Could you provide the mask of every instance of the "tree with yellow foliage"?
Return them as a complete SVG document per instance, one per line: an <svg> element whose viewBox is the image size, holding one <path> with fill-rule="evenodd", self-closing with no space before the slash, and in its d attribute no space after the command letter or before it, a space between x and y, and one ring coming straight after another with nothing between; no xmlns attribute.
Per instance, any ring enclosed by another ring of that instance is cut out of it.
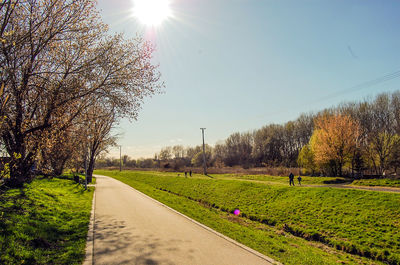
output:
<svg viewBox="0 0 400 265"><path fill-rule="evenodd" d="M314 175L317 169L315 162L314 154L311 147L312 146L311 142L313 138L312 138L308 144L304 145L300 152L299 153L298 157L297 162L300 167L305 168L305 173L308 174Z"/></svg>
<svg viewBox="0 0 400 265"><path fill-rule="evenodd" d="M351 117L347 115L338 114L336 115L324 115L316 119L315 124L315 129L312 137L313 141L310 141L311 149L314 154L314 160L318 167L323 168L330 168L333 174L342 175L343 166L348 162L351 162L354 152L357 148L360 131L360 127L358 123L351 119Z"/></svg>

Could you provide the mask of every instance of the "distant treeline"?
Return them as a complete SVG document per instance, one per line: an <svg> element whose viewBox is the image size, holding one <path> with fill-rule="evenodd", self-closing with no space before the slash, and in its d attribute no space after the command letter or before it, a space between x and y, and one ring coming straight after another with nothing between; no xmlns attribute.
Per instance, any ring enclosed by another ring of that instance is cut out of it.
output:
<svg viewBox="0 0 400 265"><path fill-rule="evenodd" d="M207 166L224 167L240 166L244 168L259 167L302 167L304 173L312 174L361 176L365 174L386 175L395 174L400 164L400 91L392 93L383 93L372 99L356 102L343 103L334 108L326 109L317 113L301 114L296 120L287 122L283 124L271 124L254 131L242 133L238 132L232 134L224 141L219 142L213 147L206 145ZM168 167L177 169L192 166L202 166L202 146L188 147L177 145L163 148L151 159L132 160L128 157L124 156L124 165L132 167ZM98 161L98 166L110 166L115 163L111 159Z"/></svg>

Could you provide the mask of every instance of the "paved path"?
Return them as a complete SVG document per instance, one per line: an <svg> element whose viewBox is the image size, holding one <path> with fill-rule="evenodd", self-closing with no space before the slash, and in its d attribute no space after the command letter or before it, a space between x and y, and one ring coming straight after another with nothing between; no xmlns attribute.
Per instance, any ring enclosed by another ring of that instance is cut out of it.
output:
<svg viewBox="0 0 400 265"><path fill-rule="evenodd" d="M88 242L88 245L93 244L93 261L87 259L85 264L171 264L223 265L246 264L252 265L263 264L273 264L273 260L257 252L223 237L223 236L199 224L141 193L123 183L111 178L103 176L96 176L94 232L93 231L94 242Z"/></svg>

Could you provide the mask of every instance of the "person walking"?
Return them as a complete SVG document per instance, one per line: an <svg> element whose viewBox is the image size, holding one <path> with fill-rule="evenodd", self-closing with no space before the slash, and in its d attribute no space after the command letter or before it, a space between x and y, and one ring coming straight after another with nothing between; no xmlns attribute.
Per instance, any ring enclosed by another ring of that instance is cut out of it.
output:
<svg viewBox="0 0 400 265"><path fill-rule="evenodd" d="M302 179L300 175L299 175L297 179L298 179L299 186L300 184L301 186L301 181Z"/></svg>
<svg viewBox="0 0 400 265"><path fill-rule="evenodd" d="M190 169L189 174L189 176L192 177L192 171Z"/></svg>
<svg viewBox="0 0 400 265"><path fill-rule="evenodd" d="M184 175L185 173L185 177L187 177L187 172L185 170Z"/></svg>
<svg viewBox="0 0 400 265"><path fill-rule="evenodd" d="M295 186L294 181L294 176L292 172L290 172L289 177L289 181L290 187L293 183L293 186Z"/></svg>

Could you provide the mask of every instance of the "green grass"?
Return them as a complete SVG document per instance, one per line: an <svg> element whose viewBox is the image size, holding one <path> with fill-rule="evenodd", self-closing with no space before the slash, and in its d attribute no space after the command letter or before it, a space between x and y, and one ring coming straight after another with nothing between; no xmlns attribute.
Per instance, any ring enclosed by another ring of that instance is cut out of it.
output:
<svg viewBox="0 0 400 265"><path fill-rule="evenodd" d="M10 189L0 195L0 264L81 264L84 260L86 239L90 215L93 192L93 187L86 192L82 186L75 184L70 177L48 179L44 178L35 180L21 189Z"/></svg>
<svg viewBox="0 0 400 265"><path fill-rule="evenodd" d="M267 184L278 184L287 185L289 181L287 177L278 176L260 175L253 175L231 174L212 174L213 177L217 179L236 180L250 181L257 182L263 182ZM337 177L318 177L302 176L301 183L305 185L316 185L339 184L346 183L350 184L351 180L345 178ZM352 185L367 186L377 186L396 187L400 187L400 179L395 179L385 178L383 179L367 179L355 180L351 183ZM295 178L295 184L298 185L297 176Z"/></svg>
<svg viewBox="0 0 400 265"><path fill-rule="evenodd" d="M351 264L380 264L380 260L388 264L400 264L400 194L355 190L327 188L288 187L279 183L272 185L247 181L238 181L222 177L210 178L196 175L192 178L178 177L176 173L144 172L136 172L96 171L97 174L109 175L138 189L189 216L236 240L286 264L337 264L337 260ZM241 209L240 218L230 214L235 209Z"/></svg>
<svg viewBox="0 0 400 265"><path fill-rule="evenodd" d="M214 178L218 179L235 180L247 180L255 182L264 182L274 184L279 184L288 185L289 181L288 177L277 176L261 175L252 175L230 174L211 174ZM301 183L309 185L321 185L329 183L339 182L343 182L347 181L343 178L329 177L316 177L302 176ZM298 185L297 175L295 178L295 184Z"/></svg>
<svg viewBox="0 0 400 265"><path fill-rule="evenodd" d="M384 179L365 179L357 180L353 181L352 185L367 186L379 186L396 187L400 187L400 179L390 179L386 178Z"/></svg>

